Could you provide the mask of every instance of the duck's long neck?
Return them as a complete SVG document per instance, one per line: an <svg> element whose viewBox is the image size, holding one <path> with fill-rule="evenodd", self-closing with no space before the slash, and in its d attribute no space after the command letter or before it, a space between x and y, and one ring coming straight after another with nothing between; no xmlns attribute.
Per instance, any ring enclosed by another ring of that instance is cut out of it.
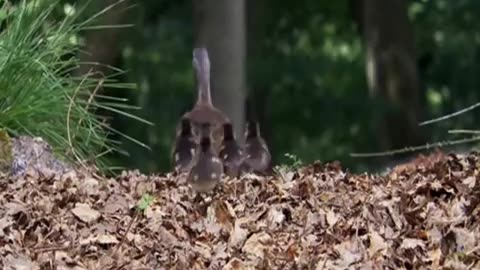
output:
<svg viewBox="0 0 480 270"><path fill-rule="evenodd" d="M208 53L205 48L195 48L193 52L193 65L196 73L196 77L198 86L198 95L197 104L202 105L212 105L211 93L210 88L210 63Z"/></svg>
<svg viewBox="0 0 480 270"><path fill-rule="evenodd" d="M198 86L198 99L197 103L199 104L206 105L212 105L212 102L210 90L210 85L208 77L210 76L206 75L208 76L201 76L203 74L199 74L201 75L197 77L199 85Z"/></svg>

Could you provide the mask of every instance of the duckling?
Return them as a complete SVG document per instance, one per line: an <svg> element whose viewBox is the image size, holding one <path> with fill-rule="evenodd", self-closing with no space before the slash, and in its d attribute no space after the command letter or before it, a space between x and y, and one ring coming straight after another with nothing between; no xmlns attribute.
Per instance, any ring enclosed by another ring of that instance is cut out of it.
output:
<svg viewBox="0 0 480 270"><path fill-rule="evenodd" d="M219 156L222 160L224 167L224 173L231 177L239 177L240 168L244 159L243 151L238 143L235 138L232 124L226 122L223 126L223 140Z"/></svg>
<svg viewBox="0 0 480 270"><path fill-rule="evenodd" d="M212 102L210 87L210 62L207 50L206 48L195 48L193 51L193 65L196 77L198 95L196 103L191 111L184 114L183 117L189 119L196 130L198 130L203 123L209 123L212 130L212 144L216 153L218 154L223 133L222 128L222 124L230 122L229 118L221 111L214 106Z"/></svg>
<svg viewBox="0 0 480 270"><path fill-rule="evenodd" d="M271 159L271 155L265 140L261 137L259 123L255 121L249 121L246 126L245 153L245 159L242 168L248 171L259 172L266 172L270 167Z"/></svg>
<svg viewBox="0 0 480 270"><path fill-rule="evenodd" d="M201 124L200 135L200 141L197 147L197 153L193 161L193 165L188 175L187 180L197 192L207 192L214 189L216 185L220 182L223 172L223 166L221 161L218 157L213 148L211 137L211 129L208 123Z"/></svg>
<svg viewBox="0 0 480 270"><path fill-rule="evenodd" d="M192 159L195 154L196 150L196 144L194 140L194 135L192 132L190 120L182 118L179 132L177 134L174 147L172 153L172 157L174 166L174 170L178 173L188 172L191 167Z"/></svg>

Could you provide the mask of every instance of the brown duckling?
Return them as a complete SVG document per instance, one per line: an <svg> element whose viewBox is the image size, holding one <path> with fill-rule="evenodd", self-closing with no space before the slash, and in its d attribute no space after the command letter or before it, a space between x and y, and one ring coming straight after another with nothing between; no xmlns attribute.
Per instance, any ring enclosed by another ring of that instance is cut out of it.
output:
<svg viewBox="0 0 480 270"><path fill-rule="evenodd" d="M219 155L222 160L224 167L224 173L229 176L234 177L239 177L240 168L244 159L243 151L238 143L235 138L232 124L226 122L223 126L223 141L221 147L220 153Z"/></svg>
<svg viewBox="0 0 480 270"><path fill-rule="evenodd" d="M271 159L271 155L265 140L261 137L259 123L255 121L249 121L246 126L245 153L245 158L244 162L242 166L244 170L263 173L268 171L270 167Z"/></svg>
<svg viewBox="0 0 480 270"><path fill-rule="evenodd" d="M190 170L193 158L195 154L196 149L196 145L192 131L190 122L187 118L182 118L181 121L180 129L176 136L175 143L172 153L172 157L174 166L174 170L179 173L187 172Z"/></svg>
<svg viewBox="0 0 480 270"><path fill-rule="evenodd" d="M206 48L195 48L193 51L193 66L195 70L198 94L197 102L196 103L191 111L184 114L183 117L189 119L196 130L198 130L203 123L209 123L212 130L212 144L217 154L221 143L221 138L223 134L222 128L222 124L230 122L227 116L213 105L211 96L210 85L210 62L207 50Z"/></svg>
<svg viewBox="0 0 480 270"><path fill-rule="evenodd" d="M200 141L197 147L196 155L194 158L192 167L187 178L187 180L197 192L207 192L214 189L215 186L220 182L223 172L223 166L221 161L215 152L212 146L210 125L207 123L201 124L200 135Z"/></svg>

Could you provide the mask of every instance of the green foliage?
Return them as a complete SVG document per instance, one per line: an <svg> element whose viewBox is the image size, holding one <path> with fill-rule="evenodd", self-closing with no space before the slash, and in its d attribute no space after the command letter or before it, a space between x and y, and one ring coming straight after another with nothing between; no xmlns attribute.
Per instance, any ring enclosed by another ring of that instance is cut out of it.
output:
<svg viewBox="0 0 480 270"><path fill-rule="evenodd" d="M295 155L288 153L283 154L290 160L290 164L285 164L295 170L303 166L303 162Z"/></svg>
<svg viewBox="0 0 480 270"><path fill-rule="evenodd" d="M296 171L301 167L303 166L303 162L295 155L289 153L285 153L284 156L288 159L279 165L274 166L274 171L279 175L286 180L291 178Z"/></svg>
<svg viewBox="0 0 480 270"><path fill-rule="evenodd" d="M154 197L148 194L144 194L141 198L137 206L137 210L141 212L143 212L153 203L154 199Z"/></svg>
<svg viewBox="0 0 480 270"><path fill-rule="evenodd" d="M0 126L13 135L28 135L41 136L49 142L55 150L67 158L79 160L96 160L101 168L105 168L105 160L99 156L104 152L109 152L118 149L118 142L107 139L108 133L119 133L107 124L103 118L95 114L96 110L101 109L138 119L124 111L130 108L116 98L96 94L99 87L112 87L119 88L129 86L117 82L112 78L97 79L89 74L79 77L73 76L71 72L81 64L77 58L78 48L77 42L79 33L91 25L93 20L103 14L96 14L85 21L77 22L80 11L68 14L60 19L54 17L59 1L35 1L22 1L16 5L11 5L5 2L0 18L5 27L0 36Z"/></svg>
<svg viewBox="0 0 480 270"><path fill-rule="evenodd" d="M12 143L10 138L7 132L3 130L0 130L0 172L5 172L10 170L12 161Z"/></svg>

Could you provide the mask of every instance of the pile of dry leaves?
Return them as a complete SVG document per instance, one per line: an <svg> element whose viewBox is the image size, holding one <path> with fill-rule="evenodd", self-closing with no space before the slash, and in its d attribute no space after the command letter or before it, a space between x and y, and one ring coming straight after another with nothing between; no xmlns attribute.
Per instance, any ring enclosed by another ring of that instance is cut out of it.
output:
<svg viewBox="0 0 480 270"><path fill-rule="evenodd" d="M0 180L0 269L20 269L225 269L438 269L444 267L451 269L480 269L479 220L480 180L478 174L480 155L473 153L466 156L437 154L412 161L408 166L397 167L386 176L352 175L346 172L337 164L313 164L294 171L283 171L275 176L246 175L241 179L226 179L211 196L197 196L185 182L182 176L147 176L134 172L126 172L116 179L102 179L83 173L71 171L61 175L46 171L31 171L20 177L3 176ZM140 211L137 203L148 193L155 199Z"/></svg>

